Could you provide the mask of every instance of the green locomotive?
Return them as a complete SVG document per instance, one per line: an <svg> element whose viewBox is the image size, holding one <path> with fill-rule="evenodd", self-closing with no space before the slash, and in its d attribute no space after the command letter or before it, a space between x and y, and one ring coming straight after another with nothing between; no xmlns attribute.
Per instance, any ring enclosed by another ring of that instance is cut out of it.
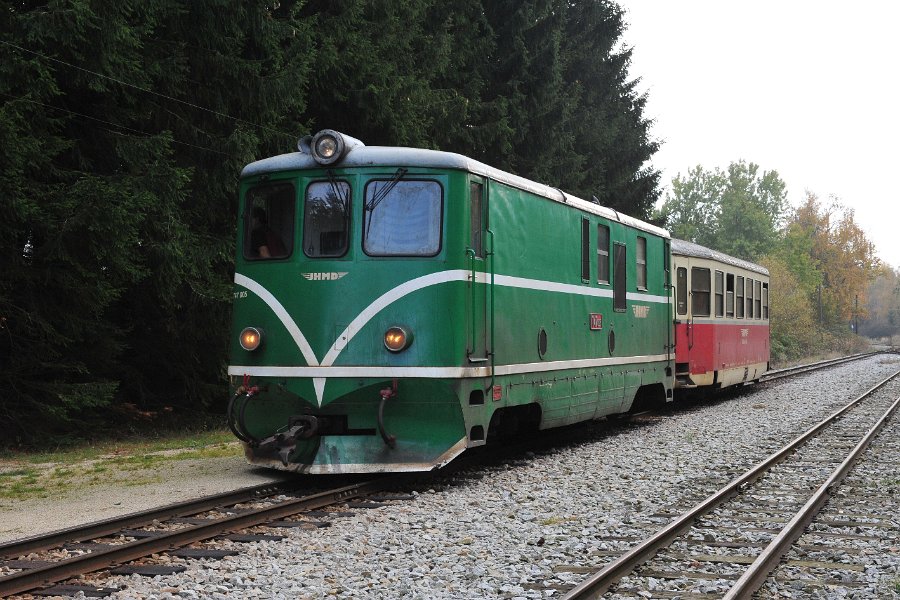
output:
<svg viewBox="0 0 900 600"><path fill-rule="evenodd" d="M325 130L301 141L300 151L251 163L241 174L230 376L234 395L228 409L229 422L251 463L306 473L341 473L430 470L444 465L467 449L516 431L557 427L629 410L636 399L671 400L673 358L668 233L662 229L457 154L412 148L372 147L335 131Z"/></svg>

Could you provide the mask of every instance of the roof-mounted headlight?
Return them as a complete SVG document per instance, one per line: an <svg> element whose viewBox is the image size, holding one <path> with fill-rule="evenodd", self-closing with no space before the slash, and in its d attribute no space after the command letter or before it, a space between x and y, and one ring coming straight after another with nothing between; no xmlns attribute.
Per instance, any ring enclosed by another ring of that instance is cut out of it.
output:
<svg viewBox="0 0 900 600"><path fill-rule="evenodd" d="M341 135L331 130L323 130L315 135L312 142L312 153L315 160L320 164L326 165L334 163L342 157L345 151L345 145Z"/></svg>
<svg viewBox="0 0 900 600"><path fill-rule="evenodd" d="M310 154L317 163L324 166L335 164L339 161L355 146L365 146L361 141L333 130L325 129L311 137L307 136L298 141L298 149L302 152Z"/></svg>

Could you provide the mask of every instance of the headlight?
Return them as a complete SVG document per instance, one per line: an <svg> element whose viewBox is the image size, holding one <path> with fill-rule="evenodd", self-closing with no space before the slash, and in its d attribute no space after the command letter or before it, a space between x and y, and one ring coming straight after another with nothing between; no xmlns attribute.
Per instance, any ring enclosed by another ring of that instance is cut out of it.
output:
<svg viewBox="0 0 900 600"><path fill-rule="evenodd" d="M399 352L409 347L412 341L412 335L403 328L398 326L388 328L384 335L384 343L386 348L393 352Z"/></svg>
<svg viewBox="0 0 900 600"><path fill-rule="evenodd" d="M311 146L313 156L317 163L324 165L328 165L338 161L343 155L345 151L345 143L342 135L335 131L326 129L319 132L314 136Z"/></svg>
<svg viewBox="0 0 900 600"><path fill-rule="evenodd" d="M263 336L262 330L252 327L248 327L243 329L239 337L239 341L242 348L248 351L254 351L261 345Z"/></svg>
<svg viewBox="0 0 900 600"><path fill-rule="evenodd" d="M298 140L297 148L301 153L308 154L320 165L325 166L334 164L341 160L354 148L366 145L362 141L331 129L324 129L312 136L304 136Z"/></svg>

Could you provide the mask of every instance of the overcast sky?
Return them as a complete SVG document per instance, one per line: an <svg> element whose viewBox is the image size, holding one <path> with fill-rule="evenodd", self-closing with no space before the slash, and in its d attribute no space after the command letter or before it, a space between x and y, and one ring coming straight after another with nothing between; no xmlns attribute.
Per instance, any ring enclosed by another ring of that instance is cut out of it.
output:
<svg viewBox="0 0 900 600"><path fill-rule="evenodd" d="M895 268L900 268L900 87L900 3L895 0L862 0L852 3L823 0L756 0L752 3L722 0L617 0L627 13L624 43L634 49L630 76L641 79L638 89L648 93L647 117L655 121L651 134L664 144L652 160L667 188L674 176L698 164L708 169L721 168L741 159L759 164L763 170L776 170L787 185L789 203L799 206L809 189L825 202L832 196L855 210L857 222L877 248L878 256Z"/></svg>

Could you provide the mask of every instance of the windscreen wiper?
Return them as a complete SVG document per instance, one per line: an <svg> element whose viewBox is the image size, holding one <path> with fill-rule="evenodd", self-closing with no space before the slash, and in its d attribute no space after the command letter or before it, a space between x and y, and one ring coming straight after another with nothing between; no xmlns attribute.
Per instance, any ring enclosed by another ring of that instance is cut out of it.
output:
<svg viewBox="0 0 900 600"><path fill-rule="evenodd" d="M398 168L392 177L383 188L379 189L376 188L370 201L366 203L365 208L366 211L373 211L384 199L404 176L409 171L404 168Z"/></svg>
<svg viewBox="0 0 900 600"><path fill-rule="evenodd" d="M336 178L332 169L327 169L326 173L330 185L334 194L340 202L346 216L349 217L349 200L342 194L341 187L338 183L339 183Z"/></svg>

